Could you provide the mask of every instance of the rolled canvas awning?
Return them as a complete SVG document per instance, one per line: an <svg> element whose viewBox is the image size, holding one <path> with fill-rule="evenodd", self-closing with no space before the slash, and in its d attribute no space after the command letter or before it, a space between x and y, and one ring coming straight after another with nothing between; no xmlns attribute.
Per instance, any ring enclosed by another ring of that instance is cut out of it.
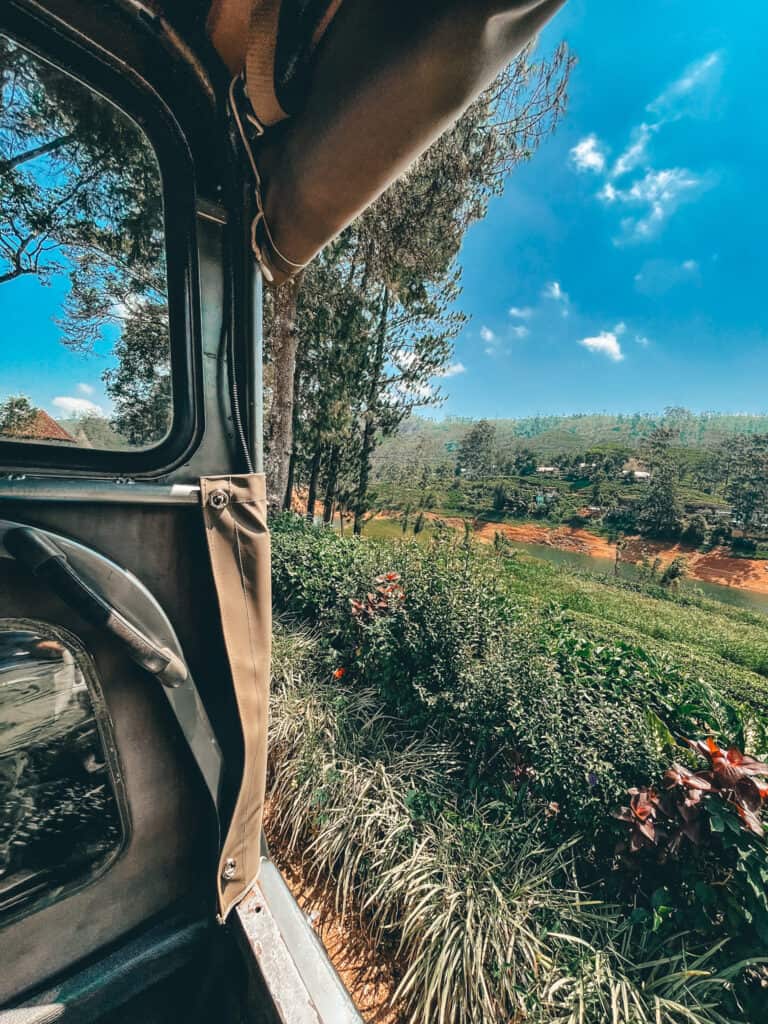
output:
<svg viewBox="0 0 768 1024"><path fill-rule="evenodd" d="M209 24L212 39L231 70L245 69L245 85L256 116L266 128L254 152L260 180L261 213L254 231L256 249L269 275L278 282L294 275L395 180L454 121L563 4L565 0L377 0L249 0L217 0Z"/></svg>

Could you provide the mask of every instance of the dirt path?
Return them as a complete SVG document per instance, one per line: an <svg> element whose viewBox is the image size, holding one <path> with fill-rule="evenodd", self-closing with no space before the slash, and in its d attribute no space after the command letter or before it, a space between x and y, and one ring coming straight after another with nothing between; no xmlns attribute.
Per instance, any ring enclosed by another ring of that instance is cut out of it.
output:
<svg viewBox="0 0 768 1024"><path fill-rule="evenodd" d="M706 582L768 595L768 561L733 557L720 547L704 553L682 544L669 545L637 537L628 537L622 556L622 562L640 562L645 555L652 563L658 556L663 568L680 555L687 560L689 577ZM512 541L523 543L538 544L599 558L615 560L616 546L606 538L595 535L585 530L566 526L555 527L526 523L478 523L474 534L482 543L492 543L496 532L500 532ZM440 520L459 530L464 530L464 520L458 517L447 517L428 512L424 515L431 520Z"/></svg>
<svg viewBox="0 0 768 1024"><path fill-rule="evenodd" d="M352 911L343 919L336 911L332 886L315 885L309 880L299 858L285 856L276 837L270 834L269 810L268 805L265 809L265 826L274 858L287 884L324 946L335 968L366 1024L403 1024L403 1017L392 1007L391 998L396 986L396 967L389 952L377 948L361 922L361 918Z"/></svg>

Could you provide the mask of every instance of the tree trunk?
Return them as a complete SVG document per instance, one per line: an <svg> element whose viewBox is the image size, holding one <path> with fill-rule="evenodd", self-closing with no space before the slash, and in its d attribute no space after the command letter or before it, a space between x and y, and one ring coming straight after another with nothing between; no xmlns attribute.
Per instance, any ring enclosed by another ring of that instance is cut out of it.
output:
<svg viewBox="0 0 768 1024"><path fill-rule="evenodd" d="M292 449L289 459L287 478L284 498L283 501L283 509L287 511L291 511L293 498L296 458L296 453ZM295 433L295 423L292 431Z"/></svg>
<svg viewBox="0 0 768 1024"><path fill-rule="evenodd" d="M370 458L373 448L373 443L375 436L375 426L371 412L366 419L361 449L358 473L358 487L355 501L353 531L355 535L361 535L366 507L366 499L368 488L370 469Z"/></svg>
<svg viewBox="0 0 768 1024"><path fill-rule="evenodd" d="M389 305L389 290L386 286L383 292L376 346L370 377L365 424L361 448L358 472L358 484L354 507L354 535L361 535L363 526L370 471L370 460L374 445L376 431L375 408L379 398L379 386L383 369Z"/></svg>
<svg viewBox="0 0 768 1024"><path fill-rule="evenodd" d="M309 522L313 522L318 488L320 467L321 467L322 452L319 444L313 455L311 464L307 500L306 517Z"/></svg>
<svg viewBox="0 0 768 1024"><path fill-rule="evenodd" d="M326 525L331 523L333 515L333 508L336 492L338 477L339 453L338 446L333 446L329 458L324 500L323 521Z"/></svg>
<svg viewBox="0 0 768 1024"><path fill-rule="evenodd" d="M304 369L298 344L295 364L293 390L293 404L292 445L289 460L288 476L283 506L285 510L291 510L293 506L293 497L296 484L296 471L298 459L297 444L300 427L300 413L298 397L301 395L302 375Z"/></svg>
<svg viewBox="0 0 768 1024"><path fill-rule="evenodd" d="M300 284L300 277L284 284L274 292L274 317L269 341L273 368L272 397L266 428L266 445L265 468L268 506L272 511L283 509L288 491L290 463L293 444L294 384L298 337L296 327L297 300Z"/></svg>

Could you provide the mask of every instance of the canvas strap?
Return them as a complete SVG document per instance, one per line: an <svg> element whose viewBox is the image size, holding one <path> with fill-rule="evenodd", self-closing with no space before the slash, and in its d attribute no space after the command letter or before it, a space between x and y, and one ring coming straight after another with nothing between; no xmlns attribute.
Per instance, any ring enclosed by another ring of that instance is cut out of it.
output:
<svg viewBox="0 0 768 1024"><path fill-rule="evenodd" d="M260 861L260 841L266 777L271 628L270 544L267 523L265 478L262 473L245 475L203 478L200 482L204 521L211 568L218 604L222 629L243 737L243 771L238 796L219 860L217 885L219 920L225 921L230 911L247 893L257 878Z"/></svg>
<svg viewBox="0 0 768 1024"><path fill-rule="evenodd" d="M263 126L269 127L288 117L281 105L275 92L275 59L280 11L282 0L255 0L252 6L245 66L245 82L247 95L256 116Z"/></svg>
<svg viewBox="0 0 768 1024"><path fill-rule="evenodd" d="M282 0L214 0L208 17L207 28L212 42L233 75L244 74L248 99L261 126L271 126L286 118L287 114L282 107L275 91L275 60L280 13Z"/></svg>
<svg viewBox="0 0 768 1024"><path fill-rule="evenodd" d="M259 123L266 128L274 125L289 116L281 104L276 91L276 59L282 0L213 0L207 22L208 32L212 42L233 75L244 74L248 100ZM309 53L314 53L340 7L343 0L328 0L308 40L295 39L297 49L306 47Z"/></svg>

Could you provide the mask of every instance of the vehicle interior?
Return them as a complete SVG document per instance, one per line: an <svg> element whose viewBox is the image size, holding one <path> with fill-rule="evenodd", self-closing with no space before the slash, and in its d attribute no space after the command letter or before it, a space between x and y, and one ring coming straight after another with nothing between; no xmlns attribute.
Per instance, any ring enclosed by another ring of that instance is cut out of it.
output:
<svg viewBox="0 0 768 1024"><path fill-rule="evenodd" d="M58 421L20 403L0 433L0 1024L65 1022L281 1021L341 1024L361 1019L270 857L262 835L270 629L269 553L262 431L262 290L300 272L302 267L423 150L560 4L428 3L415 13L401 4L349 3L324 6L324 36L296 74L271 81L265 115L254 71L241 75L237 16L220 3L206 31L207 5L127 0L7 0L0 8L0 72L2 76L2 198L9 280L45 272L54 291L62 280L60 328L67 348L101 357L114 412L108 429L97 416ZM275 4L258 4L249 26L251 63L274 33ZM79 403L55 398L61 411L89 412L89 384L83 383ZM32 342L10 326L3 345L9 352ZM311 4L284 4L283 16L309 19Z"/></svg>

